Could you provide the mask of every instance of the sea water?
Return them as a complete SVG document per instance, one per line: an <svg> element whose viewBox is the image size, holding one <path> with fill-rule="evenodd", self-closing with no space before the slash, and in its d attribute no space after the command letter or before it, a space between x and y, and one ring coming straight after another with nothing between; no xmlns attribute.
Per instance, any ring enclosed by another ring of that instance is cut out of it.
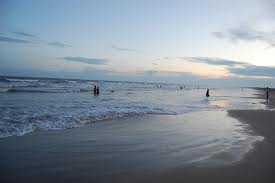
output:
<svg viewBox="0 0 275 183"><path fill-rule="evenodd" d="M45 130L59 130L83 126L87 124L103 120L117 118L152 114L165 115L179 115L194 111L209 110L248 109L256 109L265 108L261 100L256 95L258 94L257 90L246 88L231 88L223 89L215 88L210 90L211 97L205 98L205 88L175 84L155 83L121 82L77 80L61 79L14 78L2 77L0 81L0 137L19 136L35 131L36 129ZM93 95L93 86L97 84L100 88L100 93L97 97Z"/></svg>
<svg viewBox="0 0 275 183"><path fill-rule="evenodd" d="M0 82L0 132L1 164L5 169L18 172L23 165L30 174L40 173L40 167L47 176L58 170L58 174L70 175L80 170L86 170L90 176L103 176L107 174L175 168L191 165L200 166L216 166L238 162L248 152L252 149L255 143L264 139L252 132L248 125L228 116L226 110L231 109L265 109L260 91L249 88L210 88L210 98L205 97L206 88L175 84L97 81L58 79L3 78ZM97 96L93 95L93 85L98 85L101 93ZM64 166L63 161L71 162L70 166ZM30 133L35 131L41 131L38 133Z"/></svg>

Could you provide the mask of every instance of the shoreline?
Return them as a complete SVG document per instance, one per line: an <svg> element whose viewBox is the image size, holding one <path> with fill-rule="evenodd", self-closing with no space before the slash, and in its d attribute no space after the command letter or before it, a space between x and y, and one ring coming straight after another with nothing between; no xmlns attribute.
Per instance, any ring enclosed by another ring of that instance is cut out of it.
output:
<svg viewBox="0 0 275 183"><path fill-rule="evenodd" d="M239 121L243 124L248 124L251 129L253 134L264 136L264 140L253 144L253 149L244 155L241 160L233 163L220 166L197 166L196 164L184 167L180 166L170 168L146 170L137 170L133 168L128 171L124 169L120 171L115 169L129 164L127 155L133 156L131 151L127 151L126 154L120 153L126 142L136 151L137 147L142 147L140 152L143 152L144 148L137 139L146 136L145 140L153 139L157 136L149 137L147 135L152 133L164 135L163 131L176 124L172 129L177 129L182 121L181 116L140 116L133 118L111 120L107 120L102 123L91 124L86 126L59 131L37 131L21 136L14 136L0 139L0 182L31 182L99 182L117 182L121 183L136 182L156 182L160 183L173 182L204 182L247 183L254 182L273 183L275 180L274 169L275 171L275 111L269 110L230 110L222 112L229 118ZM225 118L218 118L219 111L194 112L191 118L190 123L199 121L207 116L214 120L216 125ZM149 165L156 161L141 156L135 163L134 167L141 161L145 164ZM133 129L138 129L137 134L132 134L125 129L123 129L127 123ZM172 131L176 139L181 137L177 134ZM272 92L271 102L273 102L275 94ZM116 142L115 136L119 136L120 141ZM168 149L167 153L173 153L173 149ZM135 139L129 140L128 138L133 135ZM102 157L101 155L107 153L108 157ZM105 138L107 133L107 141L100 141ZM106 146L111 146L106 150L102 149ZM143 129L150 130L145 134ZM103 133L97 131L104 128ZM111 154L117 150L119 154ZM157 141L152 140L152 146ZM115 173L106 170L116 170ZM130 136L124 135L126 131ZM161 148L158 146L153 146L153 148ZM263 95L256 95L261 98ZM204 115L197 115L204 112ZM115 144L108 144L115 141ZM94 146L97 142L99 146ZM109 157L108 152L112 152ZM213 113L208 116L207 113ZM170 140L167 144L171 144Z"/></svg>
<svg viewBox="0 0 275 183"><path fill-rule="evenodd" d="M221 167L193 167L181 168L164 171L160 174L154 174L154 173L137 176L138 182L160 182L158 183L174 182L178 183L185 182L205 182L218 183L222 182L226 183L230 183L234 182L239 183L273 183L275 180L274 169L275 171L275 133L275 111L267 110L227 110L228 116L229 116L240 121L241 123L248 124L253 134L259 135L264 137L264 140L255 143L250 151L239 161L232 164ZM125 177L128 178L130 181L130 177Z"/></svg>
<svg viewBox="0 0 275 183"><path fill-rule="evenodd" d="M0 179L7 183L12 182L42 182L117 182L121 183L132 182L157 182L161 183L172 182L230 182L262 182L271 183L274 177L272 173L274 159L273 154L275 153L274 148L269 142L263 141L256 144L252 151L245 154L241 160L230 164L215 166L197 166L196 164L184 167L175 168L171 168L144 170L119 171L114 173L104 171L112 169L117 166L119 167L128 162L124 162L126 157L119 158L119 162L110 163L109 160L101 157L93 153L94 149L91 145L95 143L100 139L105 139L104 134L99 133L91 137L94 132L107 127L111 130L123 128L127 123L129 126L138 125L133 128L139 128L148 123L154 123L149 128L158 125L164 125L168 128L175 122L178 124L182 123L180 116L156 116L152 115L129 119L119 120L114 123L110 120L103 123L92 124L88 126L60 131L39 131L20 137L15 136L8 138L0 139L0 149L1 147L0 157L5 158L0 161ZM199 113L195 112L190 119L196 120L200 119ZM125 130L110 135L111 139L125 131ZM116 151L118 147L107 143L107 145L113 147L109 150ZM156 133L161 133L165 126L157 129ZM148 159L144 163L152 164L154 160ZM213 118L214 111L212 111L211 119L220 120L216 116ZM131 140L131 143L140 144ZM225 111L219 113L229 114ZM144 137L144 131L140 132ZM207 110L204 114L210 113ZM140 159L143 162L145 157ZM134 144L134 148L139 147ZM133 137L138 139L139 136ZM122 135L121 138L126 136ZM10 166L4 166L5 164Z"/></svg>

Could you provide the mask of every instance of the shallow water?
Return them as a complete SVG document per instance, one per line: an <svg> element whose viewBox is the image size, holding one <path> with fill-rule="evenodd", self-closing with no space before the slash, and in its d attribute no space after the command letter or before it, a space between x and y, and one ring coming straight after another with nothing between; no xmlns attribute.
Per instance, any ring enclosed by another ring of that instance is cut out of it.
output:
<svg viewBox="0 0 275 183"><path fill-rule="evenodd" d="M6 172L24 176L28 175L37 176L50 176L57 175L66 177L72 175L80 176L83 173L88 173L88 175L97 177L128 172L151 171L160 171L165 169L178 168L189 166L221 166L237 162L252 148L254 143L263 139L263 137L259 137L252 133L247 126L228 116L226 111L206 111L202 112L194 112L183 115L170 116L154 115L113 120L78 128L61 131L42 131L20 137L13 137L5 139L0 139L1 157L1 167L5 167ZM19 171L24 166L24 172Z"/></svg>
<svg viewBox="0 0 275 183"><path fill-rule="evenodd" d="M48 130L59 130L76 127L102 120L138 115L154 114L171 115L182 114L194 111L209 110L244 109L254 109L265 108L261 99L256 98L257 91L252 89L241 89L237 88L225 89L210 89L210 98L205 98L205 88L199 89L191 86L187 86L182 90L179 89L180 85L170 84L137 83L129 82L107 82L105 81L95 82L80 80L18 79L5 78L0 81L0 137L6 137L16 135L22 135L32 132L37 129ZM92 91L93 84L99 84L101 91L100 96L93 96Z"/></svg>

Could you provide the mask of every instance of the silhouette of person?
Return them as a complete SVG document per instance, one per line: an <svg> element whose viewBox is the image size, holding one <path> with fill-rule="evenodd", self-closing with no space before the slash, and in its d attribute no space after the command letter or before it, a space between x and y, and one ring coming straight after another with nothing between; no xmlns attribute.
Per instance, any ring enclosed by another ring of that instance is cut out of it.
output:
<svg viewBox="0 0 275 183"><path fill-rule="evenodd" d="M268 103L269 97L269 87L266 87L266 99Z"/></svg>
<svg viewBox="0 0 275 183"><path fill-rule="evenodd" d="M209 92L209 88L207 88L206 95L206 97L209 97L210 96Z"/></svg>
<svg viewBox="0 0 275 183"><path fill-rule="evenodd" d="M99 95L99 86L97 86L96 91L96 95Z"/></svg>
<svg viewBox="0 0 275 183"><path fill-rule="evenodd" d="M97 92L97 88L95 84L94 86L94 90L93 88L94 97L95 96Z"/></svg>

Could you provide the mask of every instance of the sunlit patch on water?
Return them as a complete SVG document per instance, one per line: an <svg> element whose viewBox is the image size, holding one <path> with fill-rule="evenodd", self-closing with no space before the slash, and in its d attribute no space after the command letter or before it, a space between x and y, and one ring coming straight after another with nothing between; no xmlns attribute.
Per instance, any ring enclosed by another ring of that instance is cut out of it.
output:
<svg viewBox="0 0 275 183"><path fill-rule="evenodd" d="M210 101L210 105L218 108L222 108L226 109L232 107L232 105L230 101L226 100L217 100L213 101Z"/></svg>

